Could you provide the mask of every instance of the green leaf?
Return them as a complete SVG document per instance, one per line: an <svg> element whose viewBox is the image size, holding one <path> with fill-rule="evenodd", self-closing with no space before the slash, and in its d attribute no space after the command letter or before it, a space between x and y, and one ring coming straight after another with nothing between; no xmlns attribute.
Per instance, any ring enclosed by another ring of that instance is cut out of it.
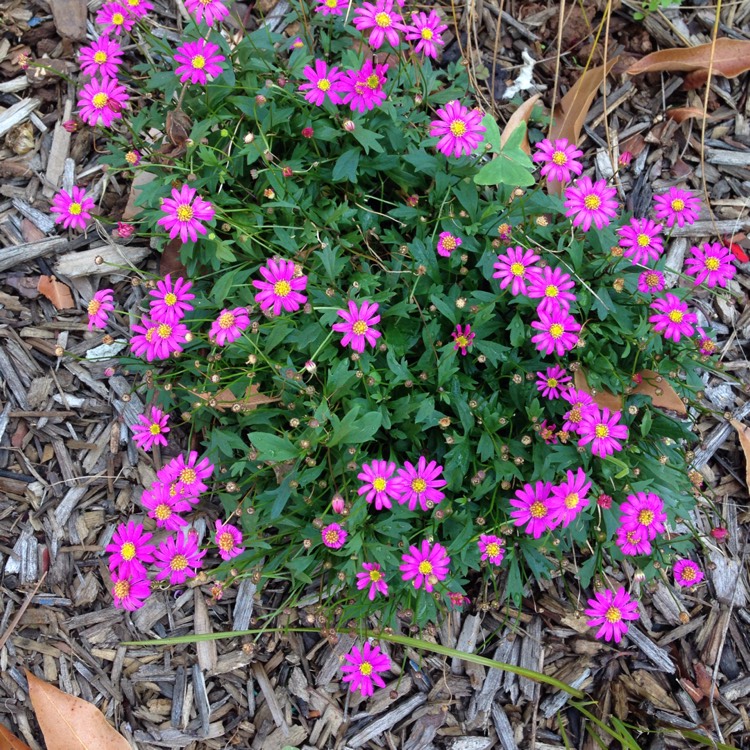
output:
<svg viewBox="0 0 750 750"><path fill-rule="evenodd" d="M352 134L355 138L365 149L365 153L369 154L370 149L378 153L383 153L384 149L378 141L383 137L373 131L357 126Z"/></svg>
<svg viewBox="0 0 750 750"><path fill-rule="evenodd" d="M334 166L332 173L332 178L333 182L338 182L346 179L353 183L357 183L357 168L359 163L360 153L360 149L349 149L340 156Z"/></svg>
<svg viewBox="0 0 750 750"><path fill-rule="evenodd" d="M487 112L480 123L486 128L486 132L484 134L484 141L490 145L493 152L498 153L501 151L501 135L498 124L493 116Z"/></svg>
<svg viewBox="0 0 750 750"><path fill-rule="evenodd" d="M328 443L330 447L340 444L355 444L365 442L371 439L380 427L382 422L382 415L378 412L369 412L359 418L360 405L355 405L338 424L334 426L332 437Z"/></svg>
<svg viewBox="0 0 750 750"><path fill-rule="evenodd" d="M513 347L521 346L526 340L526 326L520 315L517 312L512 320L509 328L510 334L510 342Z"/></svg>
<svg viewBox="0 0 750 750"><path fill-rule="evenodd" d="M278 462L297 458L299 454L299 449L290 441L286 438L272 434L260 432L249 432L248 438L258 452L258 460Z"/></svg>
<svg viewBox="0 0 750 750"><path fill-rule="evenodd" d="M494 185L505 184L513 187L522 186L531 186L536 182L532 173L533 165L531 159L520 146L526 131L526 123L521 123L513 132L506 142L505 146L498 150L498 154L496 158L484 165L474 177L474 182L478 185Z"/></svg>

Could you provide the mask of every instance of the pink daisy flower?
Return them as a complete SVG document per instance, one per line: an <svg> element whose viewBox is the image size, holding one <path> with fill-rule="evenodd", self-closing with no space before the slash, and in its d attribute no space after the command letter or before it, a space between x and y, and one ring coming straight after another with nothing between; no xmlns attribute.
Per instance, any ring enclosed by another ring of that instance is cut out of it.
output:
<svg viewBox="0 0 750 750"><path fill-rule="evenodd" d="M465 605L471 604L471 599L460 592L448 592L448 597L450 604L451 608L455 609L459 609Z"/></svg>
<svg viewBox="0 0 750 750"><path fill-rule="evenodd" d="M626 501L620 507L621 516L619 520L624 529L637 531L643 534L649 541L653 541L659 535L665 533L665 523L667 516L664 510L664 504L662 499L654 493L639 492L634 495L628 495Z"/></svg>
<svg viewBox="0 0 750 750"><path fill-rule="evenodd" d="M305 67L303 73L308 81L299 86L299 91L306 91L305 100L317 106L322 106L327 97L332 104L342 104L340 93L340 83L345 74L339 71L338 67L328 67L325 61L316 58L314 62L314 68L310 66Z"/></svg>
<svg viewBox="0 0 750 750"><path fill-rule="evenodd" d="M174 72L182 83L189 82L195 84L207 85L209 75L214 78L223 73L223 67L219 64L226 59L223 55L218 55L219 47L202 39L196 41L183 44L174 56L174 60L180 64Z"/></svg>
<svg viewBox="0 0 750 750"><path fill-rule="evenodd" d="M120 524L113 535L112 542L106 546L106 552L110 553L109 566L110 571L117 570L122 577L144 577L146 573L145 565L154 562L155 547L147 542L152 538L152 534L145 532L142 524L130 521L126 524Z"/></svg>
<svg viewBox="0 0 750 750"><path fill-rule="evenodd" d="M531 338L538 350L546 354L554 352L559 356L572 349L577 345L578 339L577 334L581 327L567 311L557 307L548 312L538 311L540 320L531 322L531 327L541 332Z"/></svg>
<svg viewBox="0 0 750 750"><path fill-rule="evenodd" d="M408 461L404 461L404 468L399 468L396 483L399 493L398 501L401 505L408 503L409 510L414 510L417 504L425 511L429 510L432 506L440 503L445 497L444 493L439 490L448 483L440 476L444 468L435 461L427 462L426 457L421 456L416 467Z"/></svg>
<svg viewBox="0 0 750 750"><path fill-rule="evenodd" d="M94 296L87 306L88 320L88 331L94 328L105 329L108 322L109 315L114 309L113 298L113 289L103 289L95 293Z"/></svg>
<svg viewBox="0 0 750 750"><path fill-rule="evenodd" d="M118 35L124 31L129 33L136 22L136 18L127 8L120 4L115 2L110 2L101 7L96 17L96 23L104 27L104 34L108 35L111 33Z"/></svg>
<svg viewBox="0 0 750 750"><path fill-rule="evenodd" d="M145 342L145 357L148 362L167 359L175 352L181 352L188 338L188 329L184 324L180 323L172 325L163 322L153 321L144 315L140 326L133 324L132 329L141 335L132 337L130 343L133 353Z"/></svg>
<svg viewBox="0 0 750 750"><path fill-rule="evenodd" d="M595 637L609 642L613 640L617 643L621 642L622 637L628 630L627 620L638 620L637 602L632 599L622 586L617 592L607 590L595 593L595 598L587 600L589 606L584 613L593 619L586 622L589 627L599 628Z"/></svg>
<svg viewBox="0 0 750 750"><path fill-rule="evenodd" d="M388 509L392 508L392 500L398 500L400 493L397 479L392 478L396 470L396 463L376 459L367 464L362 464L362 470L356 477L364 483L357 491L358 495L365 495L366 502L375 503L376 510Z"/></svg>
<svg viewBox="0 0 750 750"><path fill-rule="evenodd" d="M131 428L134 434L133 439L137 446L145 451L151 450L154 445L159 445L166 446L168 442L165 435L170 432L170 428L168 427L169 415L158 408L152 406L148 418L144 413L138 416L139 424L132 425Z"/></svg>
<svg viewBox="0 0 750 750"><path fill-rule="evenodd" d="M369 642L365 642L361 650L354 645L349 653L344 655L344 659L347 663L342 665L341 669L344 674L342 681L350 684L351 691L359 691L363 697L371 697L374 692L374 685L384 689L385 683L380 674L387 671L392 667L389 657L381 651L377 645L371 646Z"/></svg>
<svg viewBox="0 0 750 750"><path fill-rule="evenodd" d="M359 309L353 300L348 301L348 311L342 309L337 311L338 316L343 318L344 322L334 323L331 329L344 335L341 341L341 346L351 345L352 351L364 353L366 343L375 348L377 339L383 334L373 328L380 322L380 317L377 313L379 307L378 303L363 301Z"/></svg>
<svg viewBox="0 0 750 750"><path fill-rule="evenodd" d="M517 509L511 511L510 515L515 526L526 526L524 532L531 535L536 539L540 538L545 532L554 528L551 503L551 495L552 485L548 482L537 481L534 485L527 483L522 489L516 490L515 497L509 501L511 506Z"/></svg>
<svg viewBox="0 0 750 750"><path fill-rule="evenodd" d="M668 228L673 227L675 223L680 227L693 224L698 218L701 208L701 203L700 199L688 191L672 186L666 193L654 197L654 212L657 219L664 220Z"/></svg>
<svg viewBox="0 0 750 750"><path fill-rule="evenodd" d="M137 166L140 162L142 157L141 152L136 149L132 149L126 153L124 158L126 162L132 166Z"/></svg>
<svg viewBox="0 0 750 750"><path fill-rule="evenodd" d="M640 273L638 280L638 289L641 293L648 294L659 292L663 290L665 285L664 275L660 271L652 270L651 270Z"/></svg>
<svg viewBox="0 0 750 750"><path fill-rule="evenodd" d="M704 243L701 247L693 246L690 250L692 257L685 260L685 270L687 274L695 277L694 284L698 285L705 282L708 287L726 287L728 281L736 275L736 269L732 261L733 257L731 250L720 243Z"/></svg>
<svg viewBox="0 0 750 750"><path fill-rule="evenodd" d="M84 75L95 76L100 75L104 78L116 78L119 66L122 62L122 49L118 42L103 34L91 45L83 47L79 50L78 57L81 71Z"/></svg>
<svg viewBox="0 0 750 750"><path fill-rule="evenodd" d="M706 356L716 355L718 348L717 343L701 328L697 328L699 339L697 343L701 355Z"/></svg>
<svg viewBox="0 0 750 750"><path fill-rule="evenodd" d="M215 212L211 204L198 195L196 190L185 183L180 189L172 189L171 198L167 198L162 201L161 209L166 215L159 219L157 224L164 227L169 233L170 240L179 236L183 244L189 240L196 242L199 234L203 235L207 234L207 230L201 222L213 220Z"/></svg>
<svg viewBox="0 0 750 750"><path fill-rule="evenodd" d="M145 601L150 596L150 583L148 579L143 576L136 575L132 576L122 576L116 573L112 577L113 586L111 592L114 600L113 604L115 608L122 609L129 611L134 611L142 607Z"/></svg>
<svg viewBox="0 0 750 750"><path fill-rule="evenodd" d="M439 239L437 245L437 254L443 257L449 257L454 250L461 246L463 240L459 237L455 236L449 232L443 232L439 235Z"/></svg>
<svg viewBox="0 0 750 750"><path fill-rule="evenodd" d="M664 338L678 342L682 336L692 336L694 332L693 324L697 322L697 315L688 312L688 306L673 294L667 293L666 298L653 300L650 307L658 313L649 317L649 322L653 323L655 332L663 332Z"/></svg>
<svg viewBox="0 0 750 750"><path fill-rule="evenodd" d="M184 455L180 454L163 467L159 478L165 481L176 483L176 491L187 499L196 498L208 489L207 485L204 480L210 479L214 470L214 465L205 457L199 459L199 454L195 451L190 451L186 460Z"/></svg>
<svg viewBox="0 0 750 750"><path fill-rule="evenodd" d="M222 346L235 341L241 337L243 331L247 329L250 325L250 320L246 308L240 307L232 310L223 309L219 315L212 323L209 333L209 340L217 345Z"/></svg>
<svg viewBox="0 0 750 750"><path fill-rule="evenodd" d="M51 205L50 212L57 215L55 219L56 224L62 223L65 229L73 228L81 231L85 230L87 221L91 218L90 211L95 209L95 202L87 196L84 189L74 186L69 193L63 190L56 194Z"/></svg>
<svg viewBox="0 0 750 750"><path fill-rule="evenodd" d="M482 114L478 109L469 110L456 101L449 101L443 108L439 108L436 112L438 119L430 123L430 137L440 137L436 149L447 156L459 157L463 154L469 155L483 140L482 134L487 129L481 124Z"/></svg>
<svg viewBox="0 0 750 750"><path fill-rule="evenodd" d="M573 217L573 226L580 226L584 232L589 230L592 224L599 230L608 225L612 219L616 217L618 204L614 197L616 193L616 188L608 187L605 180L600 180L593 184L588 176L583 176L565 190L566 217Z"/></svg>
<svg viewBox="0 0 750 750"><path fill-rule="evenodd" d="M471 327L468 323L464 328L459 323L453 333L451 334L454 340L454 350L460 350L463 357L467 354L467 349L472 346L473 341L475 337L475 333L471 331Z"/></svg>
<svg viewBox="0 0 750 750"><path fill-rule="evenodd" d="M620 527L616 533L615 543L624 555L631 556L651 555L652 547L646 535L639 529L628 529L624 527Z"/></svg>
<svg viewBox="0 0 750 750"><path fill-rule="evenodd" d="M300 293L306 289L307 281L307 276L303 275L295 276L295 262L282 259L270 259L259 270L265 281L253 280L253 286L261 290L254 298L264 311L271 309L273 315L279 315L283 312L293 312L299 309L307 300L306 295Z"/></svg>
<svg viewBox="0 0 750 750"><path fill-rule="evenodd" d="M432 545L425 538L419 548L410 544L409 552L402 555L402 564L398 567L402 572L402 581L412 581L415 589L424 588L426 592L431 593L438 582L445 580L449 571L450 559L445 548L437 542Z"/></svg>
<svg viewBox="0 0 750 750"><path fill-rule="evenodd" d="M441 35L448 27L442 20L437 11L431 10L429 15L423 12L412 12L411 17L411 24L403 27L406 41L417 42L414 48L415 54L423 54L427 57L437 59L439 47L445 45Z"/></svg>
<svg viewBox="0 0 750 750"><path fill-rule="evenodd" d="M167 274L164 279L157 282L156 289L150 292L150 296L156 298L150 302L150 315L153 320L173 324L179 322L187 312L194 309L193 305L188 302L196 297L190 291L193 283L180 277L172 285L171 274Z"/></svg>
<svg viewBox="0 0 750 750"><path fill-rule="evenodd" d="M541 269L535 269L535 273L531 277L528 287L527 296L533 299L540 299L537 310L549 313L556 308L566 310L570 309L570 304L576 300L576 295L570 291L576 286L569 274L564 272L558 267L553 269L547 266Z"/></svg>
<svg viewBox="0 0 750 750"><path fill-rule="evenodd" d="M386 82L386 73L389 66L378 64L373 68L372 60L367 59L360 70L350 70L345 72L341 80L339 93L343 93L343 102L349 105L352 111L363 112L371 110L382 105L387 97L383 87Z"/></svg>
<svg viewBox="0 0 750 750"><path fill-rule="evenodd" d="M185 0L185 8L194 16L197 23L205 22L208 26L212 26L217 23L221 23L229 14L229 9L219 0Z"/></svg>
<svg viewBox="0 0 750 750"><path fill-rule="evenodd" d="M631 218L629 225L622 226L618 231L620 238L619 244L623 249L623 255L631 259L634 264L647 265L653 260L657 260L662 254L664 250L662 236L661 238L662 225L656 223L649 219L641 219Z"/></svg>
<svg viewBox="0 0 750 750"><path fill-rule="evenodd" d="M589 505L587 494L591 488L591 483L588 479L583 469L579 467L575 473L569 469L566 473L566 480L559 484L552 487L549 505L551 509L552 517L551 522L553 526L562 525L563 529L570 525L585 507Z"/></svg>
<svg viewBox="0 0 750 750"><path fill-rule="evenodd" d="M690 587L698 584L703 580L704 575L697 564L691 560L687 559L683 559L676 561L673 567L673 571L675 582L682 587Z"/></svg>
<svg viewBox="0 0 750 750"><path fill-rule="evenodd" d="M215 523L215 542L219 550L219 554L223 560L229 560L239 555L246 550L241 546L243 539L241 531L234 525L222 522L219 518Z"/></svg>
<svg viewBox="0 0 750 750"><path fill-rule="evenodd" d="M137 18L144 18L154 7L152 3L148 0L125 0L123 4L125 5L131 14Z"/></svg>
<svg viewBox="0 0 750 750"><path fill-rule="evenodd" d="M548 423L546 419L540 424L539 431L540 437L548 444L557 444L558 442L556 432L557 428L555 424Z"/></svg>
<svg viewBox="0 0 750 750"><path fill-rule="evenodd" d="M175 531L187 526L187 521L178 514L192 511L192 505L179 494L172 483L158 481L153 483L151 487L143 492L140 501L141 505L148 511L148 516L155 520L157 527L164 528L169 531Z"/></svg>
<svg viewBox="0 0 750 750"><path fill-rule="evenodd" d="M321 538L324 545L329 548L334 549L339 549L343 547L349 533L337 523L333 523L326 526L321 529Z"/></svg>
<svg viewBox="0 0 750 750"><path fill-rule="evenodd" d="M561 398L566 390L568 384L571 380L565 369L557 365L547 368L545 372L538 371L536 385L538 390L545 397L552 400Z"/></svg>
<svg viewBox="0 0 750 750"><path fill-rule="evenodd" d="M481 561L487 561L493 565L501 565L505 553L504 542L500 537L494 535L488 535L482 534L477 542L479 550L481 554Z"/></svg>
<svg viewBox="0 0 750 750"><path fill-rule="evenodd" d="M159 547L155 555L155 562L160 568L155 577L156 581L168 578L171 585L182 584L189 578L195 577L202 564L202 558L206 555L206 550L198 550L198 534L190 533L167 537Z"/></svg>
<svg viewBox="0 0 750 750"><path fill-rule="evenodd" d="M578 160L584 153L566 139L562 138L553 142L548 139L544 139L537 146L532 160L542 164L541 171L541 176L559 182L569 182L573 175L577 176L581 174L584 165Z"/></svg>
<svg viewBox="0 0 750 750"><path fill-rule="evenodd" d="M567 432L575 433L579 433L581 424L586 414L594 403L590 394L585 391L571 387L562 393L562 398L572 406L564 415L565 422L562 429Z"/></svg>
<svg viewBox="0 0 750 750"><path fill-rule="evenodd" d="M301 37L296 37L292 42L289 47L293 49L298 49L306 47L305 46L305 44Z"/></svg>
<svg viewBox="0 0 750 750"><path fill-rule="evenodd" d="M318 0L318 5L313 9L318 13L324 16L330 15L343 16L348 6L348 0Z"/></svg>
<svg viewBox="0 0 750 750"><path fill-rule="evenodd" d="M531 250L517 246L507 250L506 254L498 256L498 262L493 265L496 270L492 278L500 279L500 288L504 289L511 284L511 292L514 296L527 293L527 282L531 281L537 272L536 262L541 258Z"/></svg>
<svg viewBox="0 0 750 750"><path fill-rule="evenodd" d="M357 582L357 589L362 590L369 587L368 599L373 602L377 594L388 596L388 587L383 574L381 566L376 563L362 563L363 571L356 574Z"/></svg>
<svg viewBox="0 0 750 750"><path fill-rule="evenodd" d="M150 353L157 324L144 315L139 323L131 325L131 328L134 333L130 338L129 345L132 352L136 357L146 356Z"/></svg>
<svg viewBox="0 0 750 750"><path fill-rule="evenodd" d="M619 424L621 417L621 412L610 413L609 409L605 408L600 409L597 405L592 403L584 414L578 431L579 437L578 445L583 446L591 443L592 454L603 458L623 449L620 440L628 440L628 430L627 426Z"/></svg>
<svg viewBox="0 0 750 750"><path fill-rule="evenodd" d="M368 44L374 49L379 49L386 40L392 47L397 48L400 43L399 32L402 28L402 18L400 14L393 11L393 0L377 0L374 4L366 1L359 7L354 10L353 24L361 33L371 29Z"/></svg>

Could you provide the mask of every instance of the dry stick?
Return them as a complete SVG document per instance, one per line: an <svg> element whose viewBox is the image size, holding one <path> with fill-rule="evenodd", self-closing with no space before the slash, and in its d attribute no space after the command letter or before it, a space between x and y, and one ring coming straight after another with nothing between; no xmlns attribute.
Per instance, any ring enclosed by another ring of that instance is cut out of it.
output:
<svg viewBox="0 0 750 750"><path fill-rule="evenodd" d="M605 18L606 22L604 44L603 77L603 120L604 124L606 141L612 167L614 173L613 179L621 194L622 188L619 178L619 171L615 162L608 120L607 93L607 73L609 38L612 0L608 0L605 10Z"/></svg>
<svg viewBox="0 0 750 750"><path fill-rule="evenodd" d="M491 89L493 104L495 101L496 79L497 59L499 48L499 44L502 27L502 17L505 0L500 0L497 23L496 28L493 49L493 58L491 78Z"/></svg>
<svg viewBox="0 0 750 750"><path fill-rule="evenodd" d="M44 571L41 577L34 587L33 591L29 593L16 614L9 624L5 632L0 638L0 650L1 650L19 622L46 577L48 571Z"/></svg>
<svg viewBox="0 0 750 750"><path fill-rule="evenodd" d="M556 49L555 72L552 99L550 113L550 131L552 128L554 119L557 94L559 84L562 48L562 38L564 22L565 6L565 0L560 0L560 12L558 24L557 51Z"/></svg>

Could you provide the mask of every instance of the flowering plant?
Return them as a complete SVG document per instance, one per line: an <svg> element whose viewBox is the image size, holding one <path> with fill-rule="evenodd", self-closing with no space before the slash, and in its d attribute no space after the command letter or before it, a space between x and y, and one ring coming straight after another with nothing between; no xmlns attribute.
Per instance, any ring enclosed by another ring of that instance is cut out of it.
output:
<svg viewBox="0 0 750 750"><path fill-rule="evenodd" d="M396 13L392 1L366 2L348 19L339 0L296 11L302 35L293 41L264 27L240 37L218 33L227 10L220 0L186 4L193 15L176 54L149 30L147 17L131 18L120 4L100 13L112 43L93 45L85 65L120 64L118 40L131 33L150 44L165 69L136 64L153 101L134 113L124 86L109 76L84 87L80 116L91 125L111 127L110 168L153 174L139 189L139 229L159 249L178 246L185 272L145 281L151 290L132 328L128 368L150 408L133 430L138 448L172 455L139 501L156 527L154 546L140 524L119 529L114 548L115 604L135 609L148 594L147 564L157 569L152 584L181 583L206 565L206 549L214 546L214 575L224 586L241 577L287 581L291 602L315 582L330 623L360 621L376 611L385 627L406 616L422 626L448 605L520 603L527 581L575 572L583 586L627 556L649 577L690 550L690 537L679 524L696 504L689 469L691 433L684 406L701 386L697 368L709 366L711 335L694 328L689 296L695 284L724 287L734 274L730 256L716 244L694 249L682 285L665 288L664 233L695 220L701 202L681 188L657 197L652 218L625 215L616 187L582 173L581 152L566 140L542 140L531 159L522 148L523 125L501 146L497 122L472 105L464 66L434 64L444 28L438 13ZM590 601L591 625L599 636L619 640L636 614L636 602L616 584ZM351 655L347 679L371 689L386 662L368 647ZM56 198L54 210L66 228L81 229L92 207L76 192ZM198 504L215 515L214 497L223 507L212 537L200 539L191 515ZM102 328L113 308L111 290L94 298L91 324ZM674 575L698 584L702 574L687 561ZM180 452L178 437L187 427L200 451ZM546 188L546 177L565 181L563 200ZM673 395L671 414L656 403L665 391ZM372 56L366 44L391 52Z"/></svg>

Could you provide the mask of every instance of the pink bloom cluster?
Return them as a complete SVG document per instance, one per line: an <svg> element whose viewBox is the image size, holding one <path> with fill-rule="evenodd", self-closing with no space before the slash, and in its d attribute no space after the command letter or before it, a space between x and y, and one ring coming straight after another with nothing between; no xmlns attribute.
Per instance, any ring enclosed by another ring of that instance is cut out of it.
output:
<svg viewBox="0 0 750 750"><path fill-rule="evenodd" d="M404 468L397 468L395 462L388 462L377 459L363 465L357 478L363 483L358 490L358 495L364 495L367 502L374 503L377 510L392 508L392 501L402 504L408 504L409 510L414 510L418 504L422 510L428 510L441 502L446 495L440 490L446 485L446 481L441 477L443 468L434 461L428 461L426 457L420 456L416 466L408 461L404 461Z"/></svg>
<svg viewBox="0 0 750 750"><path fill-rule="evenodd" d="M620 508L620 527L617 531L616 538L616 543L624 555L650 555L652 550L651 544L658 536L665 533L665 522L667 518L664 508L663 500L654 493L639 492L628 496Z"/></svg>
<svg viewBox="0 0 750 750"><path fill-rule="evenodd" d="M588 600L588 607L585 612L591 619L586 623L590 627L598 628L596 638L619 643L628 630L627 621L638 620L637 602L621 587L618 591L605 590L595 593L594 598Z"/></svg>
<svg viewBox="0 0 750 750"><path fill-rule="evenodd" d="M373 64L372 60L366 60L360 69L341 71L335 66L330 67L322 60L316 59L313 66L306 66L303 73L307 81L299 86L299 91L305 92L305 100L317 106L323 106L326 100L333 104L348 104L352 111L363 112L371 110L382 105L387 96L383 88L386 82L387 64Z"/></svg>

